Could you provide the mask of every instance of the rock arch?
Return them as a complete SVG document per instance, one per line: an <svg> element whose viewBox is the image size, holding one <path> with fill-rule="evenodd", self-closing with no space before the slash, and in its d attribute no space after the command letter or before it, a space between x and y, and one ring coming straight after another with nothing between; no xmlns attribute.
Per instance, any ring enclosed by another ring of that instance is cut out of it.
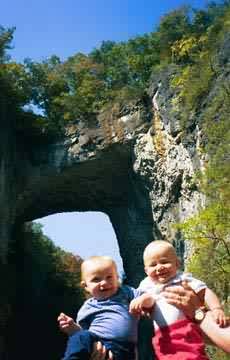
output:
<svg viewBox="0 0 230 360"><path fill-rule="evenodd" d="M4 146L9 149L5 153L5 162L2 162L2 179L5 179L5 184L1 191L1 196L7 210L4 214L5 220L1 227L1 237L2 261L7 252L7 245L10 240L10 229L13 224L20 223L59 212L76 211L101 211L108 215L115 231L128 280L134 285L139 281L143 274L142 255L143 247L152 239L153 231L152 211L148 193L142 183L138 182L137 175L133 170L133 145L137 131L147 131L149 125L145 118L138 112L119 120L126 123L122 139L118 138L116 130L110 139L106 138L102 130L97 128L87 128L80 124L69 126L64 137L60 142L50 145L45 144L41 145L27 146L27 140L22 141L8 128L8 138L12 139ZM13 148L9 145L14 143Z"/></svg>
<svg viewBox="0 0 230 360"><path fill-rule="evenodd" d="M0 200L3 205L0 211L0 254L2 262L6 261L8 244L11 238L12 225L59 212L76 211L101 211L108 215L115 230L124 267L129 283L136 285L143 275L142 253L146 244L157 237L166 237L172 240L175 235L170 226L173 222L182 220L196 211L201 197L191 184L194 170L202 166L202 160L197 151L199 144L199 129L194 127L188 143L182 141L179 122L170 108L173 93L169 86L170 74L165 74L162 82L156 79L149 91L153 104L151 102L128 108L124 115L107 123L105 119L98 119L100 126L88 127L80 121L68 126L60 141L52 144L42 143L33 144L29 137L14 132L13 120L4 123L0 136L1 143L0 192Z"/></svg>

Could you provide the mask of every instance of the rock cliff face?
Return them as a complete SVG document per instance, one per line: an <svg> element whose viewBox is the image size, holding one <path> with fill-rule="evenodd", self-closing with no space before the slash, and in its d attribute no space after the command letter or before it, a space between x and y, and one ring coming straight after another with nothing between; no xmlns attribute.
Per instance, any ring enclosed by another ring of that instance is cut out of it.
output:
<svg viewBox="0 0 230 360"><path fill-rule="evenodd" d="M6 134L2 134L4 147L1 164L1 191L2 209L1 240L0 244L2 261L6 260L8 244L12 225L58 212L73 211L102 211L109 215L116 234L127 277L130 283L136 285L143 275L142 252L146 244L156 238L168 238L174 240L179 252L183 255L183 242L177 241L177 236L171 225L182 220L196 211L201 199L193 184L194 171L202 166L204 160L199 152L200 131L195 125L190 134L190 139L185 142L182 138L178 119L170 108L170 101L173 95L170 91L168 82L173 73L169 72L153 80L149 93L149 101L126 109L121 117L110 121L100 119L96 128L87 128L80 122L70 125L66 130L66 134L62 141L51 145L27 146L28 140L19 138L9 128L5 130ZM6 141L6 139L14 136L14 141Z"/></svg>

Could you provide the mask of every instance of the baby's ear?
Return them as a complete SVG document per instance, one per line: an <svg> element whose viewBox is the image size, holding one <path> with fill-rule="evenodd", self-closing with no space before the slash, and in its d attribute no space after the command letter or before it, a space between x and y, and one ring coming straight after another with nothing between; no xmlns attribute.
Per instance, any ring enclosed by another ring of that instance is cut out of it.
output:
<svg viewBox="0 0 230 360"><path fill-rule="evenodd" d="M177 260L176 263L178 269L181 265L181 261L179 257L177 257Z"/></svg>
<svg viewBox="0 0 230 360"><path fill-rule="evenodd" d="M80 283L80 286L83 288L87 287L86 286L86 282L82 280Z"/></svg>

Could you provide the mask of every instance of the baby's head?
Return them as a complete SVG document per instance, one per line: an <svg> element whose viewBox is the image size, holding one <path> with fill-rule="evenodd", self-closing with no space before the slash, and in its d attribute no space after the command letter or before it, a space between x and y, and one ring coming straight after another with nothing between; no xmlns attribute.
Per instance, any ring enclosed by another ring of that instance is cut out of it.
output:
<svg viewBox="0 0 230 360"><path fill-rule="evenodd" d="M89 294L90 293L94 298L101 300L102 299L106 299L114 295L117 291L119 287L119 281L116 264L110 257L104 256L94 256L87 259L82 263L81 268L81 277L82 279L81 284Z"/></svg>
<svg viewBox="0 0 230 360"><path fill-rule="evenodd" d="M163 284L166 283L175 276L180 264L174 248L171 243L161 240L156 240L147 245L144 251L143 257L146 275L147 274L154 282Z"/></svg>

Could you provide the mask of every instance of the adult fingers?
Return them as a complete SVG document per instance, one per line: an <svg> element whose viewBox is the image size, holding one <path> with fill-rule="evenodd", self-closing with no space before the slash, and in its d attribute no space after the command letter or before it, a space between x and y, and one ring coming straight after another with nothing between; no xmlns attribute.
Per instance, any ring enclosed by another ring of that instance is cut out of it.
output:
<svg viewBox="0 0 230 360"><path fill-rule="evenodd" d="M140 315L143 317L149 318L150 320L151 316L151 312L148 310L142 310Z"/></svg>
<svg viewBox="0 0 230 360"><path fill-rule="evenodd" d="M182 285L184 286L177 286L169 287L165 288L164 293L164 295L168 303L175 306L185 312L188 317L190 318L194 318L194 311L202 305L200 299L190 287L187 282L183 282Z"/></svg>
<svg viewBox="0 0 230 360"><path fill-rule="evenodd" d="M108 353L108 358L109 360L113 360L114 358L113 359L113 355L110 349Z"/></svg>
<svg viewBox="0 0 230 360"><path fill-rule="evenodd" d="M226 327L228 325L228 321L226 316L223 314L224 315L220 315L218 319L219 326L222 327Z"/></svg>
<svg viewBox="0 0 230 360"><path fill-rule="evenodd" d="M182 280L182 286L185 290L189 290L194 291L192 289L189 285L188 281L184 280L183 282Z"/></svg>
<svg viewBox="0 0 230 360"><path fill-rule="evenodd" d="M163 291L162 295L166 298L167 302L173 305L175 305L179 304L182 295L183 297L184 295L184 289L181 287L177 286L173 287L168 287Z"/></svg>
<svg viewBox="0 0 230 360"><path fill-rule="evenodd" d="M230 326L230 317L228 315L225 320L226 320L226 327L229 326Z"/></svg>
<svg viewBox="0 0 230 360"><path fill-rule="evenodd" d="M95 343L94 343L93 347L93 351L91 355L90 360L104 360L106 356L106 350L105 346L101 345L103 344L99 342Z"/></svg>

